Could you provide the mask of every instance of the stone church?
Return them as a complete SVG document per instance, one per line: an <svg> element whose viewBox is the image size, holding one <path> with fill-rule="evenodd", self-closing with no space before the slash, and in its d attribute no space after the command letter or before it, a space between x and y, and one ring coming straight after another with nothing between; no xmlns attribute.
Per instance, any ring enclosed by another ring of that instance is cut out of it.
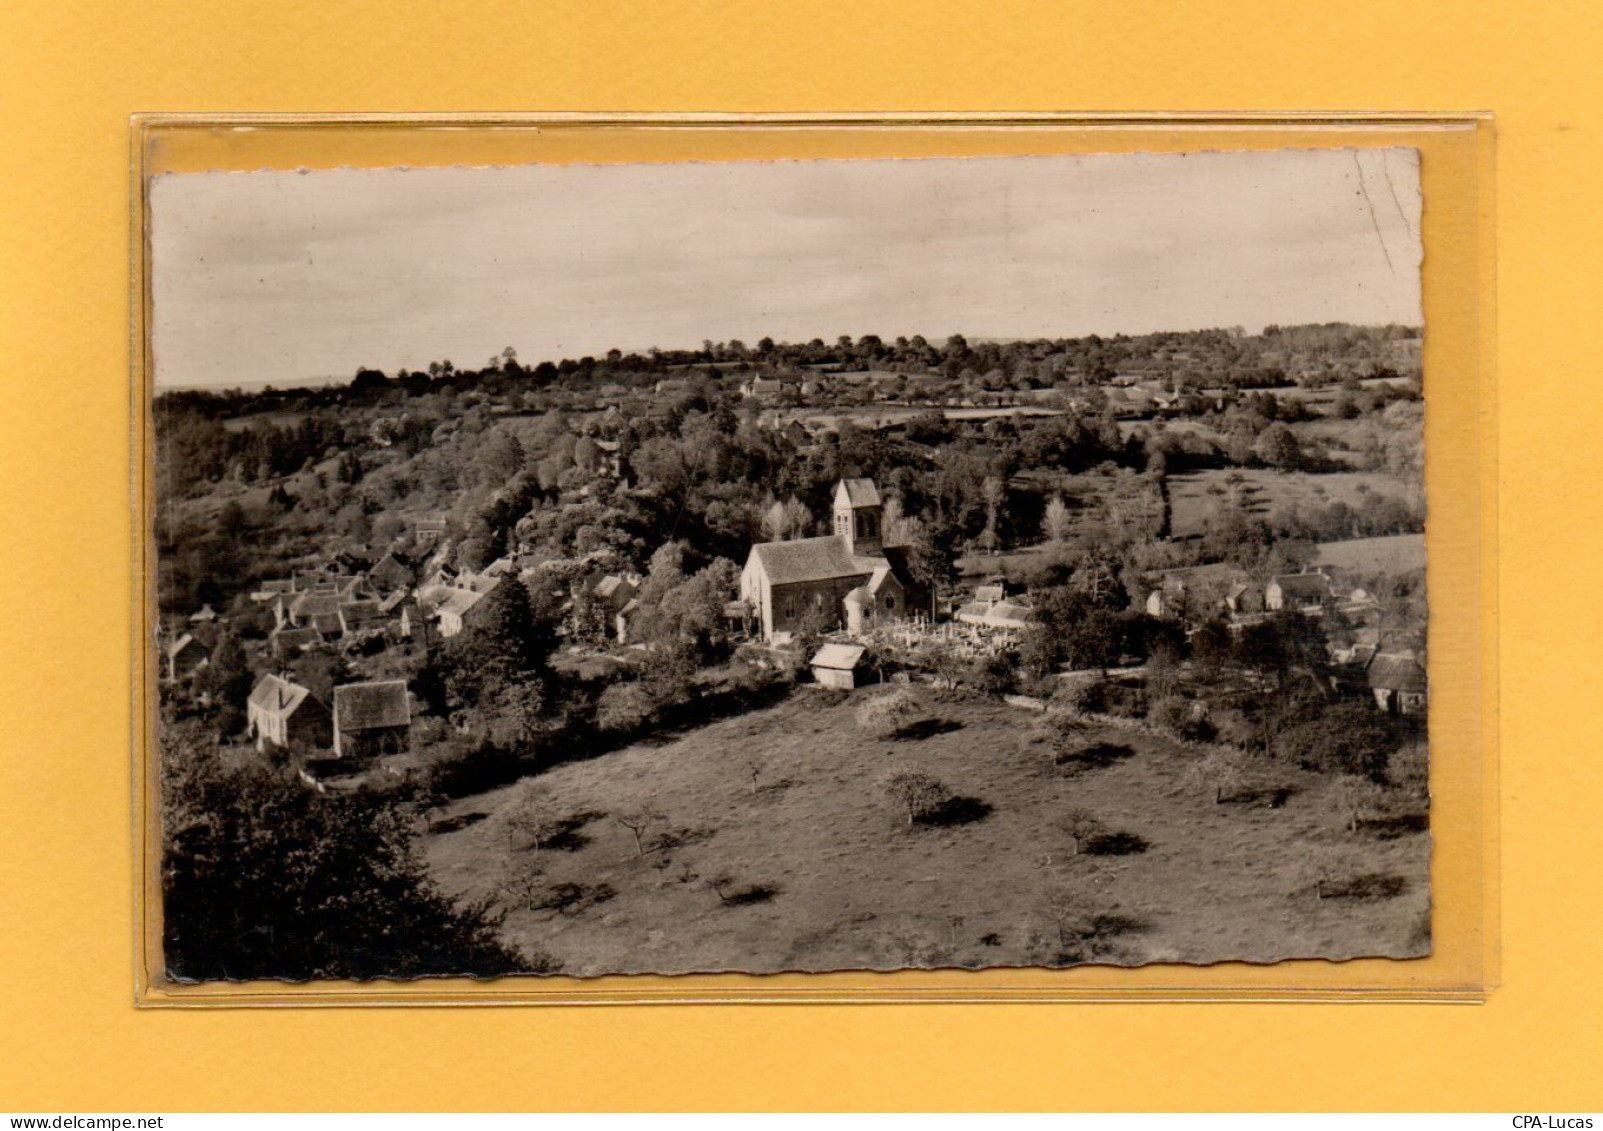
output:
<svg viewBox="0 0 1603 1131"><path fill-rule="evenodd" d="M857 634L877 623L905 618L928 607L926 598L908 570L906 548L883 546L883 503L871 479L844 479L837 484L833 504L834 535L753 545L741 577L741 598L755 610L765 641L796 629L813 610L819 610L824 629L843 628Z"/></svg>

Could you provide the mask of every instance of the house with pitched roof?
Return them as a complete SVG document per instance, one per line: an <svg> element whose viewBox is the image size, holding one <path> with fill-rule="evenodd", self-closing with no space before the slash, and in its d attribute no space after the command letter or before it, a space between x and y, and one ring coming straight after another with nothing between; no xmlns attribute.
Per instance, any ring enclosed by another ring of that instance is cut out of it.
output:
<svg viewBox="0 0 1603 1131"><path fill-rule="evenodd" d="M302 746L317 749L328 748L332 735L332 720L328 707L306 688L277 675L267 674L254 687L247 701L247 731L255 739L258 750L264 750L269 742L281 747Z"/></svg>
<svg viewBox="0 0 1603 1131"><path fill-rule="evenodd" d="M467 585L461 584L441 590L434 605L434 613L438 621L439 634L442 639L450 638L461 632L468 622L472 611L498 583L499 579L487 579L481 576L472 579Z"/></svg>
<svg viewBox="0 0 1603 1131"><path fill-rule="evenodd" d="M1264 590L1264 607L1270 611L1318 609L1333 596L1330 578L1321 572L1307 571L1301 573L1275 575Z"/></svg>
<svg viewBox="0 0 1603 1131"><path fill-rule="evenodd" d="M1377 653L1368 662L1365 673L1377 706L1388 713L1409 716L1423 713L1426 709L1428 688L1426 668L1410 650L1396 653Z"/></svg>
<svg viewBox="0 0 1603 1131"><path fill-rule="evenodd" d="M754 376L740 386L741 396L748 399L769 399L779 396L783 389L783 383L777 378L764 378Z"/></svg>
<svg viewBox="0 0 1603 1131"><path fill-rule="evenodd" d="M614 613L620 611L632 601L638 593L643 579L639 574L611 574L603 576L593 587L593 595Z"/></svg>
<svg viewBox="0 0 1603 1131"><path fill-rule="evenodd" d="M872 479L841 479L833 498L834 535L754 545L742 573L740 597L755 611L765 641L792 631L810 617L818 616L825 628L842 628L860 634L876 623L905 618L911 610L922 607L919 589L908 568L906 548L883 546L883 503Z"/></svg>
<svg viewBox="0 0 1603 1131"><path fill-rule="evenodd" d="M209 649L200 641L188 633L184 633L171 640L164 650L164 677L169 683L186 677L209 661Z"/></svg>
<svg viewBox="0 0 1603 1131"><path fill-rule="evenodd" d="M333 698L333 748L336 755L345 759L363 760L378 756L404 753L408 750L411 707L406 680L391 680L344 685L335 688Z"/></svg>
<svg viewBox="0 0 1603 1131"><path fill-rule="evenodd" d="M348 637L364 631L382 629L388 618L381 602L376 599L361 599L343 602L338 607L338 614L341 633Z"/></svg>
<svg viewBox="0 0 1603 1131"><path fill-rule="evenodd" d="M392 551L386 554L367 571L367 582L379 593L387 594L411 586L413 582L414 566L410 559L403 555Z"/></svg>
<svg viewBox="0 0 1603 1131"><path fill-rule="evenodd" d="M340 615L340 606L346 599L336 587L328 591L313 590L297 594L286 608L286 620L292 627L315 627L324 637L334 639L342 635L343 631Z"/></svg>
<svg viewBox="0 0 1603 1131"><path fill-rule="evenodd" d="M286 624L276 629L269 635L268 640L273 656L278 659L297 654L308 648L325 643L322 634L314 627L297 628Z"/></svg>

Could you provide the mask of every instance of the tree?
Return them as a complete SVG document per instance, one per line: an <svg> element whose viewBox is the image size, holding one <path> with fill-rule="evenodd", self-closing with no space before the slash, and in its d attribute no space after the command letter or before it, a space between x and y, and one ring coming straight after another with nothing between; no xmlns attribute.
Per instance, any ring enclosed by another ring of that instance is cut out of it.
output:
<svg viewBox="0 0 1603 1131"><path fill-rule="evenodd" d="M805 536L812 521L811 512L793 495L784 502L784 511L786 522L786 539L793 539Z"/></svg>
<svg viewBox="0 0 1603 1131"><path fill-rule="evenodd" d="M763 512L762 531L769 542L786 541L790 528L790 521L785 505L776 500Z"/></svg>
<svg viewBox="0 0 1603 1131"><path fill-rule="evenodd" d="M244 705L253 685L252 675L247 665L242 645L236 633L228 632L221 637L206 667L201 670L200 688L210 695L219 712L218 729L225 735L234 734L243 728L245 721Z"/></svg>
<svg viewBox="0 0 1603 1131"><path fill-rule="evenodd" d="M549 656L557 642L555 623L546 615L537 615L529 589L516 578L504 578L472 610L462 631L446 643L447 684L458 702L471 703L491 697L510 684L521 684L544 676Z"/></svg>
<svg viewBox="0 0 1603 1131"><path fill-rule="evenodd" d="M1255 454L1267 465L1282 470L1295 470L1301 467L1304 461L1301 445L1296 435L1287 424L1276 422L1265 429L1258 439L1254 447Z"/></svg>
<svg viewBox="0 0 1603 1131"><path fill-rule="evenodd" d="M1180 684L1180 663L1176 647L1164 640L1151 650L1148 656L1145 677L1146 690L1149 703L1172 697L1178 693Z"/></svg>
<svg viewBox="0 0 1603 1131"><path fill-rule="evenodd" d="M1365 813L1371 812L1378 807L1385 795L1384 789L1371 778L1364 775L1342 774L1337 779L1332 792L1333 801L1342 815L1344 829L1349 832L1356 832Z"/></svg>
<svg viewBox="0 0 1603 1131"><path fill-rule="evenodd" d="M881 792L905 814L909 826L935 815L952 797L950 790L932 775L904 768L891 771L881 781Z"/></svg>
<svg viewBox="0 0 1603 1131"><path fill-rule="evenodd" d="M1072 520L1070 512L1060 495L1054 495L1047 505L1042 519L1042 534L1050 543L1059 544L1066 542L1072 531Z"/></svg>
<svg viewBox="0 0 1603 1131"><path fill-rule="evenodd" d="M909 548L909 568L915 581L929 590L931 601L931 616L935 615L940 595L956 581L958 576L956 565L960 533L954 524L938 518L922 521Z"/></svg>
<svg viewBox="0 0 1603 1131"><path fill-rule="evenodd" d="M1211 795L1214 804L1221 804L1235 795L1246 776L1246 764L1240 756L1221 749L1207 751L1188 766L1185 777L1188 782Z"/></svg>
<svg viewBox="0 0 1603 1131"><path fill-rule="evenodd" d="M1090 811L1083 808L1071 808L1058 820L1058 828L1071 840L1071 854L1079 854L1085 842L1091 838L1104 832L1106 826Z"/></svg>
<svg viewBox="0 0 1603 1131"><path fill-rule="evenodd" d="M570 831L570 823L557 812L548 789L541 783L529 779L519 784L503 815L511 848L515 850L545 849L555 839Z"/></svg>
<svg viewBox="0 0 1603 1131"><path fill-rule="evenodd" d="M628 830L633 836L638 856L645 856L645 837L648 831L656 825L666 823L667 819L663 814L653 811L639 810L614 815L614 819Z"/></svg>
<svg viewBox="0 0 1603 1131"><path fill-rule="evenodd" d="M298 780L255 762L225 769L216 749L191 728L164 725L161 735L163 851L162 869L164 956L169 975L179 981L239 979L358 979L444 975L493 976L555 969L548 955L518 955L498 941L497 922L482 904L461 908L432 884L417 848L415 826L399 798L370 791L322 794L305 788Z"/></svg>

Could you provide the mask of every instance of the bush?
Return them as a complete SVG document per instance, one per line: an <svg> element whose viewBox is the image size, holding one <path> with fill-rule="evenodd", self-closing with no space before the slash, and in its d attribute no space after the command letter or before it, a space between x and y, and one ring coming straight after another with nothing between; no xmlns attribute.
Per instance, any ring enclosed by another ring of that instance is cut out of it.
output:
<svg viewBox="0 0 1603 1131"><path fill-rule="evenodd" d="M1398 736L1395 724L1366 701L1341 704L1312 719L1290 728L1279 736L1278 748L1304 768L1325 773L1359 774L1379 780L1384 777L1390 755L1397 744Z"/></svg>
<svg viewBox="0 0 1603 1131"><path fill-rule="evenodd" d="M1428 794L1429 784L1428 778L1429 766L1427 750L1418 743L1408 743L1392 751L1387 763L1386 778L1389 784L1408 795L1421 798Z"/></svg>
<svg viewBox="0 0 1603 1131"><path fill-rule="evenodd" d="M1185 741L1200 742L1212 740L1216 731L1198 704L1177 696L1170 696L1155 700L1148 705L1147 718L1149 723Z"/></svg>
<svg viewBox="0 0 1603 1131"><path fill-rule="evenodd" d="M1143 693L1140 689L1127 687L1113 682L1107 682L1100 685L1103 699L1102 711L1113 716L1127 718L1139 718L1143 713Z"/></svg>
<svg viewBox="0 0 1603 1131"><path fill-rule="evenodd" d="M856 718L859 726L880 738L893 738L919 714L919 703L916 695L910 688L898 687L888 692L872 696L857 709Z"/></svg>
<svg viewBox="0 0 1603 1131"><path fill-rule="evenodd" d="M598 699L596 721L600 730L616 733L629 733L642 729L655 720L659 712L658 702L648 689L639 682L614 683L606 688Z"/></svg>
<svg viewBox="0 0 1603 1131"><path fill-rule="evenodd" d="M1078 712L1054 699L1031 727L1033 741L1043 744L1054 757L1078 742L1084 731L1086 723Z"/></svg>
<svg viewBox="0 0 1603 1131"><path fill-rule="evenodd" d="M498 787L516 778L522 767L521 760L514 754L491 744L470 740L462 736L456 736L435 748L424 763L421 776L421 784L425 791L438 798L461 797Z"/></svg>
<svg viewBox="0 0 1603 1131"><path fill-rule="evenodd" d="M1099 713L1105 710L1107 701L1106 690L1107 685L1105 680L1066 680L1058 679L1056 689L1051 695L1050 708L1066 713L1078 715L1082 714Z"/></svg>

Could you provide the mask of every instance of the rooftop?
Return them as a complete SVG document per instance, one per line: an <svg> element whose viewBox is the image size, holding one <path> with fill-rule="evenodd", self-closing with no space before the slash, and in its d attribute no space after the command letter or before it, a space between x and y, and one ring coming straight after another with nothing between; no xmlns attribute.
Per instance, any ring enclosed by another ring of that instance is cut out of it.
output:
<svg viewBox="0 0 1603 1131"><path fill-rule="evenodd" d="M261 710L287 715L296 710L311 694L308 688L272 674L263 676L250 693L249 702Z"/></svg>
<svg viewBox="0 0 1603 1131"><path fill-rule="evenodd" d="M837 502L843 494L846 502L853 507L881 506L881 499L873 480L866 478L848 478L840 480L837 490Z"/></svg>
<svg viewBox="0 0 1603 1131"><path fill-rule="evenodd" d="M392 680L338 686L334 690L334 717L340 730L347 733L364 730L408 726L412 718L406 680Z"/></svg>
<svg viewBox="0 0 1603 1131"><path fill-rule="evenodd" d="M812 659L812 666L835 670L853 670L861 662L866 650L863 646L837 643L830 643L822 646Z"/></svg>
<svg viewBox="0 0 1603 1131"><path fill-rule="evenodd" d="M757 544L752 548L772 584L786 584L855 576L870 577L876 569L890 566L886 559L852 554L845 539L837 534L828 536Z"/></svg>

